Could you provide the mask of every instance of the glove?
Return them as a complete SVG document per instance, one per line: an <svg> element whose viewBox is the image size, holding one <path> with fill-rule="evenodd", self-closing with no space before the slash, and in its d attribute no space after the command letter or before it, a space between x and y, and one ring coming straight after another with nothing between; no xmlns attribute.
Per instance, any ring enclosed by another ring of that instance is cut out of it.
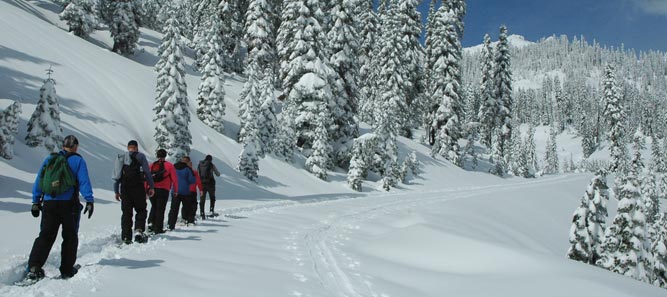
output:
<svg viewBox="0 0 667 297"><path fill-rule="evenodd" d="M42 209L42 205L39 203L33 203L32 206L31 210L32 216L36 218L39 217L40 212Z"/></svg>
<svg viewBox="0 0 667 297"><path fill-rule="evenodd" d="M90 219L93 213L94 209L94 203L92 202L87 202L85 207L84 214L88 213L88 218Z"/></svg>

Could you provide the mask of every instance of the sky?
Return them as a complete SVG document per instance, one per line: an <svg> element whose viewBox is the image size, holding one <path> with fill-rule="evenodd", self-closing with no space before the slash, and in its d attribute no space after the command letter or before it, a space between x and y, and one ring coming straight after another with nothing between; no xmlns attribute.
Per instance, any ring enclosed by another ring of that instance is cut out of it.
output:
<svg viewBox="0 0 667 297"><path fill-rule="evenodd" d="M499 25L506 24L510 34L523 35L527 40L536 41L543 37L566 34L570 37L583 35L590 43L594 39L604 45L618 47L623 43L625 47L640 50L656 50L667 51L667 0L507 0L467 0L468 9L465 23L464 48L482 43L484 34L489 33L493 40L497 38ZM425 19L430 0L423 0L419 8Z"/></svg>

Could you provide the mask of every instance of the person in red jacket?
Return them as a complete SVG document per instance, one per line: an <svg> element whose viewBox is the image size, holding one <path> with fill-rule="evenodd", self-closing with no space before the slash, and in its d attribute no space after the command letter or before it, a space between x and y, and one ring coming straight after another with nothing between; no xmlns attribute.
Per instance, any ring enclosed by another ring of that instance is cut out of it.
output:
<svg viewBox="0 0 667 297"><path fill-rule="evenodd" d="M148 219L148 231L157 234L165 233L164 227L164 223L166 208L169 198L169 193L172 188L175 194L178 190L178 181L175 168L173 164L165 160L167 153L165 149L158 149L156 156L158 160L150 165L150 170L154 181L155 195L150 197L151 207Z"/></svg>
<svg viewBox="0 0 667 297"><path fill-rule="evenodd" d="M190 190L190 195L187 197L181 212L181 217L185 220L187 224L194 224L196 215L197 205L197 189L199 189L200 197L203 188L200 176L198 171L192 168L192 162L189 156L183 157L183 161L191 168L196 180L196 183L190 185L189 192Z"/></svg>

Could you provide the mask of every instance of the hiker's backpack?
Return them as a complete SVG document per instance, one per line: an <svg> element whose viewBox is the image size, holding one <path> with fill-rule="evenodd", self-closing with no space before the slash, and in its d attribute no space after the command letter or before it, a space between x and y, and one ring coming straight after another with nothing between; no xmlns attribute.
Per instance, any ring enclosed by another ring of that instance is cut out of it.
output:
<svg viewBox="0 0 667 297"><path fill-rule="evenodd" d="M206 183L210 182L213 178L212 170L212 166L213 166L211 162L204 161L199 163L198 169L202 183Z"/></svg>
<svg viewBox="0 0 667 297"><path fill-rule="evenodd" d="M154 182L160 182L165 179L166 172L164 162L166 161L157 161L152 164L150 169L151 171L151 175Z"/></svg>
<svg viewBox="0 0 667 297"><path fill-rule="evenodd" d="M54 197L63 193L72 188L77 186L77 180L75 175L69 165L68 158L74 155L80 156L75 153L68 153L65 155L58 153L53 153L47 163L42 169L40 173L40 179L39 186L42 192L51 196Z"/></svg>
<svg viewBox="0 0 667 297"><path fill-rule="evenodd" d="M145 181L144 174L142 170L142 165L136 158L137 152L131 152L130 155L131 160L130 164L124 164L122 168L121 181L122 186L134 186L143 185L144 181Z"/></svg>

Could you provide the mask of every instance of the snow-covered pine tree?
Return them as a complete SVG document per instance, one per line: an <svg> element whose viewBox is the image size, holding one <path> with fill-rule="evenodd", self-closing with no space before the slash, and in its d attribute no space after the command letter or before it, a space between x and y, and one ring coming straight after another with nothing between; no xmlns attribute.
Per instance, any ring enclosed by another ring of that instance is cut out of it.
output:
<svg viewBox="0 0 667 297"><path fill-rule="evenodd" d="M218 20L214 18L208 34L210 39L208 43L208 51L203 58L204 63L203 72L199 88L197 102L197 115L200 120L208 126L220 133L224 133L224 125L223 118L226 106L224 100L225 95L224 86L225 77L222 69L224 62L219 54L221 51L221 40L219 36L220 26Z"/></svg>
<svg viewBox="0 0 667 297"><path fill-rule="evenodd" d="M59 149L63 139L63 133L60 121L60 110L58 101L56 96L55 81L51 76L53 72L50 68L47 72L48 76L40 90L40 99L38 100L36 108L29 121L27 135L25 139L27 145L33 147L44 146L50 153Z"/></svg>
<svg viewBox="0 0 667 297"><path fill-rule="evenodd" d="M558 155L557 143L556 138L557 134L556 129L552 124L549 131L550 136L547 141L545 157L545 164L543 172L545 174L555 174L559 172L559 167L560 165Z"/></svg>
<svg viewBox="0 0 667 297"><path fill-rule="evenodd" d="M536 131L535 127L531 124L529 124L528 131L528 137L525 144L524 149L527 160L528 168L530 175L535 175L539 171L538 158L536 151L536 146L535 135Z"/></svg>
<svg viewBox="0 0 667 297"><path fill-rule="evenodd" d="M358 81L359 77L359 65L358 60L359 50L358 33L354 22L353 13L355 1L349 0L333 0L334 5L331 18L332 26L328 34L330 58L329 62L335 73L334 77L334 98L337 107L333 109L332 115L336 129L330 140L335 144L334 151L335 163L342 167L346 167L349 162L353 139L358 137L359 132L357 120L359 95Z"/></svg>
<svg viewBox="0 0 667 297"><path fill-rule="evenodd" d="M89 0L74 0L68 4L60 15L60 19L66 21L69 27L69 32L73 32L77 36L82 37L86 37L94 30L96 23L93 5Z"/></svg>
<svg viewBox="0 0 667 297"><path fill-rule="evenodd" d="M611 157L610 171L615 172L620 172L625 170L627 162L627 152L624 140L624 131L625 113L621 104L621 100L615 77L615 68L611 65L607 65L604 72L603 90L604 94L603 102L604 106L604 116L609 128L608 138Z"/></svg>
<svg viewBox="0 0 667 297"><path fill-rule="evenodd" d="M417 158L416 152L412 151L403 161L400 172L400 178L401 182L406 183L411 177L416 176L419 172L420 164Z"/></svg>
<svg viewBox="0 0 667 297"><path fill-rule="evenodd" d="M159 0L142 0L142 6L144 13L141 17L141 22L142 26L146 27L153 30L160 31L162 30L162 23L159 22L159 14L162 9L163 3Z"/></svg>
<svg viewBox="0 0 667 297"><path fill-rule="evenodd" d="M138 17L135 13L135 2L128 0L118 0L114 2L112 20L111 18L110 29L111 35L114 41L112 51L121 54L132 54L137 44L140 35L139 28Z"/></svg>
<svg viewBox="0 0 667 297"><path fill-rule="evenodd" d="M493 90L493 67L494 59L493 50L491 47L491 39L487 33L484 38L484 42L481 53L481 72L480 91L481 103L478 116L480 123L480 127L481 143L490 148L491 148L493 135L497 125L498 121L499 104L495 97Z"/></svg>
<svg viewBox="0 0 667 297"><path fill-rule="evenodd" d="M281 13L282 21L278 30L276 39L279 61L279 80L283 88L283 96L288 96L294 83L292 80L286 80L290 70L290 63L292 55L296 48L295 44L293 42L298 29L297 28L298 24L297 20L299 17L299 10L302 6L303 0L284 0Z"/></svg>
<svg viewBox="0 0 667 297"><path fill-rule="evenodd" d="M639 178L642 176L645 166L642 157L642 153L641 151L645 149L645 138L641 129L639 126L633 137L633 158L631 164L630 170L632 170L633 174Z"/></svg>
<svg viewBox="0 0 667 297"><path fill-rule="evenodd" d="M423 65L424 55L423 48L420 42L422 25L421 16L417 8L419 4L419 0L403 0L391 3L389 13L394 20L384 24L386 30L397 36L391 37L397 39L399 48L401 62L397 67L402 78L403 89L405 93L404 98L407 109L400 111L406 115L397 118L397 120L402 120L400 134L411 138L412 133L411 129L415 128L420 125L421 106L425 105L423 97L426 86L426 79ZM460 72L457 78L460 86ZM460 48L458 57L460 57Z"/></svg>
<svg viewBox="0 0 667 297"><path fill-rule="evenodd" d="M363 0L361 4L366 6L361 17L361 22L363 25L360 35L361 42L358 60L360 68L359 72L360 92L360 96L358 104L359 112L359 118L369 124L373 124L374 109L372 108L373 92L375 88L375 82L373 77L376 67L373 66L378 57L373 54L379 51L378 46L380 38L379 25L379 18L372 8L372 0Z"/></svg>
<svg viewBox="0 0 667 297"><path fill-rule="evenodd" d="M323 103L318 108L319 113L315 122L316 126L312 151L305 163L306 169L322 180L327 180L328 175L327 173L330 168L331 161L329 157L332 151L329 138L329 134L327 130L327 123L331 118L328 113L327 108Z"/></svg>
<svg viewBox="0 0 667 297"><path fill-rule="evenodd" d="M667 217L664 213L659 215L659 217L653 225L656 232L656 237L653 241L651 247L651 257L653 261L653 267L649 267L652 277L652 284L663 288L667 288Z"/></svg>
<svg viewBox="0 0 667 297"><path fill-rule="evenodd" d="M500 147L501 143L500 142L500 138L501 136L498 129L496 129L491 141L492 145L491 150L491 154L489 160L490 165L491 163L491 167L488 172L501 177L503 177L507 172L507 166L502 155L502 151Z"/></svg>
<svg viewBox="0 0 667 297"><path fill-rule="evenodd" d="M279 130L276 114L275 82L273 78L270 74L264 76L264 79L260 83L260 87L261 91L259 99L259 109L257 117L258 134L259 144L258 155L261 159L268 153L272 152L274 149L271 145ZM268 72L271 69L267 69Z"/></svg>
<svg viewBox="0 0 667 297"><path fill-rule="evenodd" d="M259 102L262 92L261 85L264 75L259 67L259 63L255 60L251 60L246 70L248 78L246 82L239 98L239 106L238 110L239 112L238 116L240 120L240 126L238 138L239 143L243 143L248 131L247 126L249 117L255 117L258 115L249 113L250 109L248 105L252 104L258 111ZM255 127L257 124L255 121Z"/></svg>
<svg viewBox="0 0 667 297"><path fill-rule="evenodd" d="M272 20L275 14L274 1L268 0L250 0L245 22L245 27L244 40L247 45L248 57L248 64L256 61L262 73L271 73L266 71L271 71L275 68L276 52L276 37L274 25Z"/></svg>
<svg viewBox="0 0 667 297"><path fill-rule="evenodd" d="M458 141L462 136L462 126L461 119L462 113L460 77L460 43L456 31L454 15L445 10L443 5L436 13L432 27L431 52L431 62L432 68L430 80L430 98L437 98L441 101L436 103L437 109L430 125L436 132L435 143L432 148L432 156L441 155L458 166L462 165Z"/></svg>
<svg viewBox="0 0 667 297"><path fill-rule="evenodd" d="M320 104L324 104L330 108L337 108L332 96L332 83L331 79L334 73L327 63L328 57L325 44L326 38L319 25L320 5L319 0L297 1L298 13L298 20L285 19L280 29L290 28L294 30L293 38L287 41L283 46L291 48L291 55L288 60L282 62L282 68L287 74L283 81L283 88L287 95L286 103L294 108L294 125L297 136L297 146L306 149L312 148L315 138L316 121L319 113L318 109ZM327 130L332 131L334 127L329 126ZM290 25L293 21L297 24Z"/></svg>
<svg viewBox="0 0 667 297"><path fill-rule="evenodd" d="M368 166L365 162L363 154L363 147L356 139L352 151L352 155L347 176L347 183L353 190L361 192L362 188L362 183L365 171Z"/></svg>
<svg viewBox="0 0 667 297"><path fill-rule="evenodd" d="M0 157L7 159L12 159L14 155L14 150L15 138L18 132L19 120L20 113L22 112L22 106L18 101L14 101L4 112L0 113Z"/></svg>
<svg viewBox="0 0 667 297"><path fill-rule="evenodd" d="M258 175L259 167L258 165L259 159L257 155L257 130L254 126L254 122L250 122L248 126L250 131L244 142L242 151L239 157L239 163L236 169L247 178L252 181L256 181Z"/></svg>
<svg viewBox="0 0 667 297"><path fill-rule="evenodd" d="M629 172L621 178L621 184L616 186L619 190L618 197L619 198L618 211L610 227L605 233L605 238L601 247L601 258L595 263L599 266L620 274L634 278L641 281L647 281L646 261L647 253L644 243L646 239L645 217L640 208L638 201L641 197L639 180L632 172Z"/></svg>
<svg viewBox="0 0 667 297"><path fill-rule="evenodd" d="M498 103L499 108L498 115L498 123L501 134L500 142L501 154L507 163L510 153L506 150L511 137L513 127L511 126L513 102L512 93L512 82L511 61L510 63L511 54L509 50L509 42L507 38L507 28L503 25L500 30L499 40L495 52L495 60L493 76L494 88L494 96Z"/></svg>
<svg viewBox="0 0 667 297"><path fill-rule="evenodd" d="M190 118L183 54L183 46L179 23L173 10L171 16L165 24L164 33L161 44L158 50L159 60L156 65L157 78L156 93L156 104L154 108L155 115L154 120L156 126L154 136L158 147L166 149L170 158L175 161L189 154L192 138L189 129Z"/></svg>
<svg viewBox="0 0 667 297"><path fill-rule="evenodd" d="M287 162L292 162L297 142L297 138L293 120L294 116L294 108L287 102L283 102L282 111L278 116L278 124L277 134L274 138L271 145L273 153L282 159Z"/></svg>
<svg viewBox="0 0 667 297"><path fill-rule="evenodd" d="M219 2L221 6L224 2L225 9L221 10L222 17L221 18L225 24L223 24L224 41L223 42L228 58L226 59L227 65L226 69L230 72L243 73L243 62L242 43L244 32L245 17L249 6L249 0L224 0Z"/></svg>
<svg viewBox="0 0 667 297"><path fill-rule="evenodd" d="M573 260L595 265L596 261L600 258L600 247L604 238L604 233L606 221L608 215L606 205L609 199L608 194L608 188L604 171L598 171L596 175L591 181L583 197L580 205L574 213L570 231L569 240L571 245L566 256Z"/></svg>

